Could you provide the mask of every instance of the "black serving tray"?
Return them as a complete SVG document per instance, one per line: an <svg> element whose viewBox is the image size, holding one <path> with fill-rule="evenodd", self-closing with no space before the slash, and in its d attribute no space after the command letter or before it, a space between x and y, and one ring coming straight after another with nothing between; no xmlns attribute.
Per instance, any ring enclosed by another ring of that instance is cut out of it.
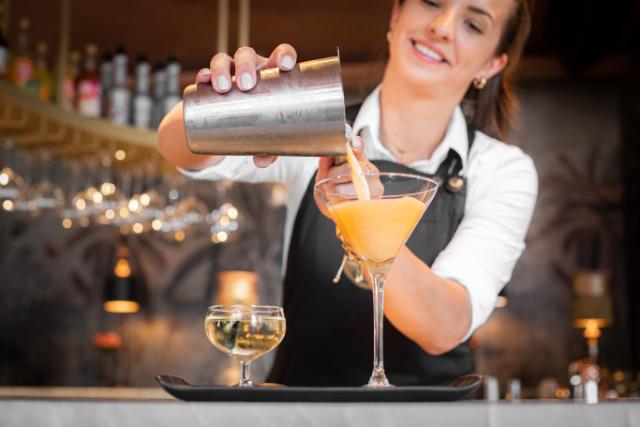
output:
<svg viewBox="0 0 640 427"><path fill-rule="evenodd" d="M254 402L421 402L454 401L469 398L482 382L482 377L476 374L463 376L444 386L401 386L385 389L372 389L361 387L299 387L277 386L240 388L236 387L197 385L192 385L180 378L166 375L157 375L156 379L165 390L174 397L186 401L231 401Z"/></svg>

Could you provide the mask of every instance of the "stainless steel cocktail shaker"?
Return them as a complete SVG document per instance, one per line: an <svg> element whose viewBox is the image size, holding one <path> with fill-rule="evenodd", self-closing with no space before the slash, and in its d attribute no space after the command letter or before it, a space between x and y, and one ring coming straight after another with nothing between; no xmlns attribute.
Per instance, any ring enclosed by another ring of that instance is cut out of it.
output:
<svg viewBox="0 0 640 427"><path fill-rule="evenodd" d="M304 156L336 156L345 154L345 104L338 56L298 63L293 70L286 72L275 69L266 69L259 72L256 87L248 92L242 92L234 85L232 90L225 94L219 94L208 84L189 85L184 92L184 117L187 141L191 151L200 154L231 155L270 154Z"/></svg>

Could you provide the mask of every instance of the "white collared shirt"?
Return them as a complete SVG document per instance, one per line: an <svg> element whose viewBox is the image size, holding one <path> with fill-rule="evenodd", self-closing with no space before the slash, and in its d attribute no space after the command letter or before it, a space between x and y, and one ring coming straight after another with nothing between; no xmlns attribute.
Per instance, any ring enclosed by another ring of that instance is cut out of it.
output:
<svg viewBox="0 0 640 427"><path fill-rule="evenodd" d="M456 281L467 289L472 311L471 327L464 341L488 318L494 308L498 293L510 279L513 269L525 246L525 235L534 210L537 193L537 174L532 160L517 147L505 144L480 132L476 132L474 144L469 154L466 121L460 108L455 108L444 139L429 158L416 161L408 166L427 174L434 174L451 147L460 155L463 165L462 174L467 177L467 193L464 216L451 241L431 265L431 269L441 277ZM290 189L284 233L283 266L284 270L296 215L305 192L318 167L318 157L279 157L275 163L266 168L257 168L249 156L227 156L217 165L195 172L181 170L185 175L197 179L255 182L279 182L288 184ZM379 87L367 97L352 127L355 133L365 130L365 153L370 160L395 160L395 156L379 141L380 118Z"/></svg>

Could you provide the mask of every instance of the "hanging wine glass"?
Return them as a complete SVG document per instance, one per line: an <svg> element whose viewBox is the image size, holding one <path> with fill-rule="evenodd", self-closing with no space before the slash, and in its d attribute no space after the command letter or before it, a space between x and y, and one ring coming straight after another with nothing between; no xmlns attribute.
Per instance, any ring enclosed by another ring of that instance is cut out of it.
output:
<svg viewBox="0 0 640 427"><path fill-rule="evenodd" d="M117 226L122 234L127 234L132 231L132 227L136 220L135 215L135 204L130 202L133 194L133 178L131 172L125 169L120 171L118 182L113 184L117 190L117 199L115 207L110 210L105 211L105 217L109 220L109 224Z"/></svg>
<svg viewBox="0 0 640 427"><path fill-rule="evenodd" d="M71 219L73 225L78 225L83 228L88 227L91 223L91 219L97 212L96 204L102 203L102 195L96 187L91 176L95 169L96 164L94 159L90 158L88 159L83 159L77 169L77 176L80 190L77 185L73 185L75 193L72 193L71 202L68 208L74 211L65 210L65 219ZM68 228L65 224L70 224L63 219L63 227Z"/></svg>
<svg viewBox="0 0 640 427"><path fill-rule="evenodd" d="M159 163L154 161L145 164L143 169L144 175L141 181L142 192L136 197L142 207L139 217L140 223L142 226L142 231L148 231L152 230L159 231L162 226L162 220L164 217L164 210L166 206L166 200L156 188L163 182L159 179L162 175L158 167Z"/></svg>
<svg viewBox="0 0 640 427"><path fill-rule="evenodd" d="M23 202L25 198L26 188L24 181L21 176L16 173L11 167L5 167L0 170L0 208L5 211L12 212L16 210Z"/></svg>
<svg viewBox="0 0 640 427"><path fill-rule="evenodd" d="M112 167L112 158L111 149L102 149L99 154L100 168L97 188L102 196L97 198L102 199L96 206L95 221L99 224L106 225L110 225L118 214L118 210L125 198L120 189L116 183L115 171Z"/></svg>
<svg viewBox="0 0 640 427"><path fill-rule="evenodd" d="M170 235L175 241L182 241L193 231L195 227L204 223L205 219L209 213L207 206L201 200L194 196L190 195L181 200L175 204L167 206L162 224L160 230L167 235Z"/></svg>
<svg viewBox="0 0 640 427"><path fill-rule="evenodd" d="M165 177L163 186L167 194L167 204L162 214L152 225L154 230L160 231L167 238L179 242L184 240L188 234L192 234L198 228L204 227L209 210L206 204L200 199L195 194L193 182L186 182L183 177L177 176ZM182 181L182 185L178 184Z"/></svg>
<svg viewBox="0 0 640 427"><path fill-rule="evenodd" d="M238 234L236 232L239 227L239 210L231 203L226 203L218 208L211 211L207 217L207 222L211 224L209 230L212 243L223 243L231 241Z"/></svg>
<svg viewBox="0 0 640 427"><path fill-rule="evenodd" d="M65 198L64 193L61 188L50 180L50 170L52 163L51 155L48 151L44 150L35 154L37 168L41 170L39 180L32 189L32 202L38 211L49 211L62 208L65 204Z"/></svg>
<svg viewBox="0 0 640 427"><path fill-rule="evenodd" d="M64 174L67 178L64 186L66 193L72 195L71 197L67 197L65 203L60 211L61 223L63 228L68 229L79 225L79 221L80 217L77 209L74 204L73 195L77 193L81 180L81 168L77 161L67 161L62 166L65 171Z"/></svg>
<svg viewBox="0 0 640 427"><path fill-rule="evenodd" d="M30 154L21 150L15 150L14 158L17 160L16 166L20 165L20 174L18 174L17 167L14 171L16 177L21 175L21 197L14 200L13 211L16 212L25 213L33 216L37 215L38 210L34 202L34 193L32 185L34 179L33 168L33 160Z"/></svg>
<svg viewBox="0 0 640 427"><path fill-rule="evenodd" d="M16 151L11 143L2 143L2 166L0 170L0 210L8 212L14 212L18 206L22 203L26 195L26 185L24 180L17 170L18 163Z"/></svg>
<svg viewBox="0 0 640 427"><path fill-rule="evenodd" d="M142 208L142 209L139 215L139 221L142 226L142 231L148 231L152 229L158 231L161 229L164 216L164 211L166 204L165 200L156 190L149 190L137 196L137 198Z"/></svg>

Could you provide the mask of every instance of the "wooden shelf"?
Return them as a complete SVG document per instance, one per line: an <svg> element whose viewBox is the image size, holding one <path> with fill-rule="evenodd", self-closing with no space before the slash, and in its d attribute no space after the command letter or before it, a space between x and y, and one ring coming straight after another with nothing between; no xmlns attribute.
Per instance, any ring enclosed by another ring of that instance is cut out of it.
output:
<svg viewBox="0 0 640 427"><path fill-rule="evenodd" d="M161 162L168 166L155 150L156 140L156 132L148 130L141 130L133 127L116 125L105 120L82 116L74 112L64 110L56 105L39 100L5 81L0 81L0 138L3 144L8 144L17 148L41 148L45 146L55 154L66 156L79 156L96 154L100 149L125 150L126 158L118 163L124 165L134 163L154 161Z"/></svg>

